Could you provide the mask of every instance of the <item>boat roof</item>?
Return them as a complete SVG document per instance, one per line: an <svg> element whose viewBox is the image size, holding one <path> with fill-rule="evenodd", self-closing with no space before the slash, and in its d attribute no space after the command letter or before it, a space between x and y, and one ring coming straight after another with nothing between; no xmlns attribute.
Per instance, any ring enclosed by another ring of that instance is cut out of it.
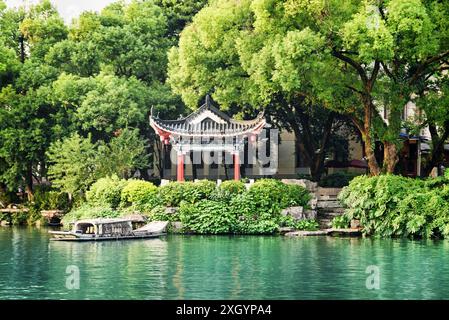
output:
<svg viewBox="0 0 449 320"><path fill-rule="evenodd" d="M78 224L83 223L96 225L103 224L111 224L127 222L131 222L131 220L130 219L118 218L98 218L94 219L89 219L79 220L74 224Z"/></svg>

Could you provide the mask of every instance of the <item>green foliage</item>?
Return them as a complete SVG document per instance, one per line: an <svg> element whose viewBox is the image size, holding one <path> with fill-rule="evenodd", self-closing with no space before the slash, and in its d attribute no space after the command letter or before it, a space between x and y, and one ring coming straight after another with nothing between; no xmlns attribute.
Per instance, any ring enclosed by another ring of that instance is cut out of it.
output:
<svg viewBox="0 0 449 320"><path fill-rule="evenodd" d="M250 188L247 193L248 197L261 208L267 210L272 213L278 212L282 209L292 206L306 206L311 197L308 191L303 187L296 185L285 184L278 180L272 179L262 179L255 182Z"/></svg>
<svg viewBox="0 0 449 320"><path fill-rule="evenodd" d="M315 231L319 229L319 224L316 220L312 219L313 220L300 220L295 224L295 228L298 230L313 231Z"/></svg>
<svg viewBox="0 0 449 320"><path fill-rule="evenodd" d="M97 162L98 172L99 176L105 176L115 174L122 178L129 178L134 173L136 169L144 169L148 167L148 156L146 148L146 142L139 137L139 131L136 129L133 130L126 128L116 133L116 137L111 140L109 144L101 144L98 149Z"/></svg>
<svg viewBox="0 0 449 320"><path fill-rule="evenodd" d="M68 211L71 206L68 194L64 192L61 192L53 190L48 190L36 187L32 206L38 210L38 211L43 210L59 210Z"/></svg>
<svg viewBox="0 0 449 320"><path fill-rule="evenodd" d="M84 219L101 218L115 218L120 216L119 212L114 210L109 207L97 206L92 206L88 204L85 204L75 209L74 209L64 216L61 222L62 222L64 226L68 226L72 223L78 220Z"/></svg>
<svg viewBox="0 0 449 320"><path fill-rule="evenodd" d="M243 193L246 189L245 185L242 181L228 180L223 182L222 182L219 187L220 190L228 193L234 195Z"/></svg>
<svg viewBox="0 0 449 320"><path fill-rule="evenodd" d="M171 182L168 184L159 188L159 196L161 201L164 205L169 206L176 207L180 205L182 201L193 203L203 199L209 199L215 191L216 187L215 182L205 180L201 180L196 182Z"/></svg>
<svg viewBox="0 0 449 320"><path fill-rule="evenodd" d="M358 176L340 193L339 198L347 208L343 217L335 223L343 223L352 219L359 219L365 234L383 237L413 237L424 238L449 236L449 212L447 206L449 186L440 182L436 184L429 183L429 181L416 180L398 176L387 175L375 177Z"/></svg>
<svg viewBox="0 0 449 320"><path fill-rule="evenodd" d="M280 217L279 221L279 225L282 227L291 227L297 230L311 231L315 231L319 229L319 223L314 219L309 219L297 220L290 215L285 215Z"/></svg>
<svg viewBox="0 0 449 320"><path fill-rule="evenodd" d="M119 179L116 175L108 177L102 178L94 183L86 194L87 203L92 206L109 207L114 209L118 207L120 203L121 199L121 195L122 191L126 184L126 181Z"/></svg>
<svg viewBox="0 0 449 320"><path fill-rule="evenodd" d="M76 133L69 138L55 142L51 145L47 154L50 164L48 172L49 176L52 181L54 186L65 192L73 194L77 192L85 192L96 179L97 175L95 168L97 164L96 161L96 145L91 143L90 138L83 138Z"/></svg>
<svg viewBox="0 0 449 320"><path fill-rule="evenodd" d="M350 226L350 222L351 222L347 215L342 215L335 217L332 221L332 227L335 228L343 229L351 227Z"/></svg>
<svg viewBox="0 0 449 320"><path fill-rule="evenodd" d="M219 202L208 200L202 200L194 204L186 203L182 204L179 211L181 221L185 230L191 232L202 234L221 234L234 232L233 228L236 226L236 218L234 214Z"/></svg>
<svg viewBox="0 0 449 320"><path fill-rule="evenodd" d="M131 205L137 208L148 207L148 205L153 206L157 203L157 195L158 191L156 186L149 182L141 180L136 180L132 179L127 181L124 187L121 192L121 207Z"/></svg>
<svg viewBox="0 0 449 320"><path fill-rule="evenodd" d="M159 205L152 208L150 212L147 215L150 221L168 221L172 222L176 221L180 221L180 215L178 210L174 213L167 213L166 207L162 206Z"/></svg>
<svg viewBox="0 0 449 320"><path fill-rule="evenodd" d="M319 183L319 186L324 187L337 188L341 188L346 186L349 185L350 181L357 176L361 175L357 173L343 172L335 172L337 173L330 174L326 176L322 177Z"/></svg>

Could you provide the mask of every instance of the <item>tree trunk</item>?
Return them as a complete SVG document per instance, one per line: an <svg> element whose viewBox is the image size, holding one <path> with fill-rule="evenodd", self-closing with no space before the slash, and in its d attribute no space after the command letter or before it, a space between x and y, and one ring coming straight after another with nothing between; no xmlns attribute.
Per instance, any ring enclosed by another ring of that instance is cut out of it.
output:
<svg viewBox="0 0 449 320"><path fill-rule="evenodd" d="M374 152L373 147L373 143L371 135L371 122L372 116L372 104L368 97L365 97L364 106L364 125L362 135L362 137L365 143L365 152L370 172L371 175L375 176L380 175L381 171Z"/></svg>
<svg viewBox="0 0 449 320"><path fill-rule="evenodd" d="M431 134L432 140L432 150L430 158L426 164L423 169L423 174L425 177L429 176L433 168L439 165L439 164L444 158L444 145L446 141L449 137L449 121L444 122L444 130L440 138L438 134L438 130L434 124L429 124L429 130Z"/></svg>
<svg viewBox="0 0 449 320"><path fill-rule="evenodd" d="M324 170L324 162L327 148L330 138L335 117L335 113L331 112L328 116L326 123L324 127L320 143L320 150L314 153L313 158L311 165L311 176L314 181L319 181Z"/></svg>
<svg viewBox="0 0 449 320"><path fill-rule="evenodd" d="M389 173L393 174L397 163L398 163L399 159L396 145L393 143L386 141L384 143L384 153L383 170L385 173Z"/></svg>
<svg viewBox="0 0 449 320"><path fill-rule="evenodd" d="M33 201L34 197L33 186L33 180L32 169L30 165L27 169L27 170L25 178L25 193L26 191L28 201Z"/></svg>

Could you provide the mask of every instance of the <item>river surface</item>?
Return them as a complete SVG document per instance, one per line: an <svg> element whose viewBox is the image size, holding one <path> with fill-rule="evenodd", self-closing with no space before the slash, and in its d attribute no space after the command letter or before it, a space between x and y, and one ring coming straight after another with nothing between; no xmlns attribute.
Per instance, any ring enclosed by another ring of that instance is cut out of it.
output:
<svg viewBox="0 0 449 320"><path fill-rule="evenodd" d="M217 299L449 299L449 241L424 241L318 237L295 238L246 236L168 236L158 239L82 243L60 242L49 242L48 229L5 227L0 227L0 299Z"/></svg>

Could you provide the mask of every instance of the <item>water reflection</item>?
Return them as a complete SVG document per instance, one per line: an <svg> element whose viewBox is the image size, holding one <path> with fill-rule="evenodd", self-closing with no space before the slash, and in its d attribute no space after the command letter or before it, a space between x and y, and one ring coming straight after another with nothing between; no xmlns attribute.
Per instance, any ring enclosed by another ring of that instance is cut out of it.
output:
<svg viewBox="0 0 449 320"><path fill-rule="evenodd" d="M32 228L0 228L0 299L221 299L442 299L449 298L449 267L446 263L449 252L449 241L418 241L317 237L291 239L281 237L169 236L158 239L82 243L66 242L50 242L46 231ZM76 265L80 271L80 290L70 290L66 288L66 268L70 265ZM367 276L366 269L370 264L380 268L380 290L368 290L365 285Z"/></svg>

